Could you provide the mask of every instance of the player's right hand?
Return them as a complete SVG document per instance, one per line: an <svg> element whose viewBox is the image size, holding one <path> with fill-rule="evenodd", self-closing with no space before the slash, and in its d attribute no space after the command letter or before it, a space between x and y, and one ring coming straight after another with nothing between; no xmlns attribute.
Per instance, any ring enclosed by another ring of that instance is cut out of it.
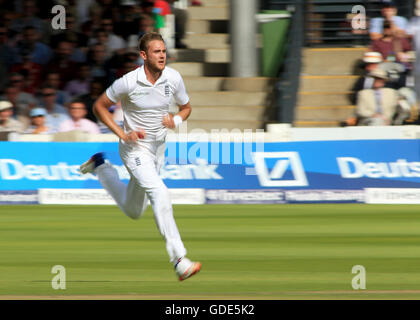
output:
<svg viewBox="0 0 420 320"><path fill-rule="evenodd" d="M122 139L127 143L133 143L137 141L139 139L143 139L146 137L146 133L144 129L140 129L137 131L131 131L128 133L124 135L126 136Z"/></svg>

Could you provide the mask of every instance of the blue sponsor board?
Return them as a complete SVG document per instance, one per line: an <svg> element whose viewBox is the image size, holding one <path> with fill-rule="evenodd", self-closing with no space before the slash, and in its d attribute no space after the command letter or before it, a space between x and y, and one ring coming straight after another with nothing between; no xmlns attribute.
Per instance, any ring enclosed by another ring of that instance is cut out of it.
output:
<svg viewBox="0 0 420 320"><path fill-rule="evenodd" d="M327 141L248 144L223 143L217 144L191 142L187 143L167 142L167 162L160 173L169 188L190 188L248 190L264 189L299 190L361 190L365 188L420 188L420 145L418 140L355 140L350 141ZM102 188L93 174L81 175L78 171L78 167L95 152L104 151L117 170L121 179L128 182L129 176L119 156L117 143L58 143L0 142L0 190L36 190L40 188Z"/></svg>
<svg viewBox="0 0 420 320"><path fill-rule="evenodd" d="M36 190L12 190L8 191L0 191L0 204L2 205L17 204L38 204L38 191Z"/></svg>

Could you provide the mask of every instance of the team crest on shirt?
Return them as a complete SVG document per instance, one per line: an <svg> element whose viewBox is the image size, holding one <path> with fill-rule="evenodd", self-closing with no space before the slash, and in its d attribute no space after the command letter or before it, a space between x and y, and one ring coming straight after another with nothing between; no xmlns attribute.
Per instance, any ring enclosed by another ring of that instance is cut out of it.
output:
<svg viewBox="0 0 420 320"><path fill-rule="evenodd" d="M170 94L170 89L168 84L166 84L165 87L165 95L167 98Z"/></svg>

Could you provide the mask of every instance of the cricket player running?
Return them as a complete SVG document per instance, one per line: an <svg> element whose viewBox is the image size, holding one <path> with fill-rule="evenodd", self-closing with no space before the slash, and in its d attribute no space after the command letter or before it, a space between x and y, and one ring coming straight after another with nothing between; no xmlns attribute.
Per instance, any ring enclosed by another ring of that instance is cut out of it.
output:
<svg viewBox="0 0 420 320"><path fill-rule="evenodd" d="M147 33L139 41L140 54L144 61L144 65L118 79L96 100L93 108L96 116L120 138L119 151L122 160L130 175L130 180L128 185L119 180L118 172L104 158L104 153L98 153L94 155L79 168L83 174L91 172L96 174L101 184L115 200L121 210L129 217L133 219L138 219L146 209L148 198L150 200L157 226L166 243L166 249L180 281L187 279L201 270L201 263L190 261L186 256L186 252L173 216L172 206L168 190L159 175L160 169L164 162L165 150L165 140L167 128L175 128L188 118L191 112L191 108L182 77L177 71L166 66L166 49L162 36L157 33ZM118 127L107 109L121 100L124 116L124 128ZM179 112L174 116L168 112L172 96L179 107Z"/></svg>

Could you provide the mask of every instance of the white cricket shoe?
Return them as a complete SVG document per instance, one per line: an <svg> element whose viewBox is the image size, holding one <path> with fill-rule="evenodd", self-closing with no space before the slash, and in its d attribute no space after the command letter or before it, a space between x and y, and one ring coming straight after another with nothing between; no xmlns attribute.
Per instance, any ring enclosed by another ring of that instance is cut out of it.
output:
<svg viewBox="0 0 420 320"><path fill-rule="evenodd" d="M193 262L189 260L190 259L184 257L179 259L175 266L175 271L178 277L180 282L189 278L200 271L201 267L201 263L199 262Z"/></svg>
<svg viewBox="0 0 420 320"><path fill-rule="evenodd" d="M79 171L83 174L94 172L94 171L97 167L101 165L105 162L104 153L102 152L94 154L88 161L87 161L80 166Z"/></svg>

